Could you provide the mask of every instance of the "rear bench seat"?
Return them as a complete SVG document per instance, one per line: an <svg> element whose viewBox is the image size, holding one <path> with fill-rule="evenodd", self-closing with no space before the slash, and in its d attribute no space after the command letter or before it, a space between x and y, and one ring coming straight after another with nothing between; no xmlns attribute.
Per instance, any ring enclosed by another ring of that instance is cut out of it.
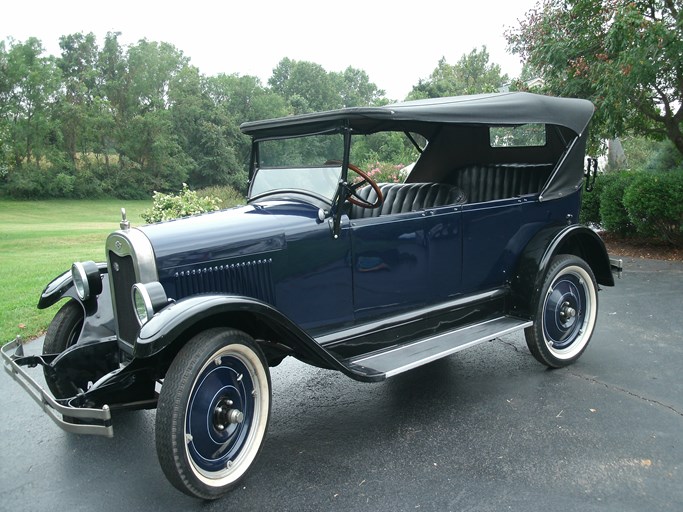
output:
<svg viewBox="0 0 683 512"><path fill-rule="evenodd" d="M467 202L467 197L459 187L440 183L383 183L379 185L384 199L381 207L374 209L364 208L353 205L349 214L351 219L376 217L384 215L403 213L452 204L462 204ZM373 203L377 195L369 185L358 190L358 196Z"/></svg>
<svg viewBox="0 0 683 512"><path fill-rule="evenodd" d="M513 163L511 164L495 164L471 165L454 171L451 181L465 193L469 203L475 203L539 193L550 175L553 168L553 164L533 164Z"/></svg>

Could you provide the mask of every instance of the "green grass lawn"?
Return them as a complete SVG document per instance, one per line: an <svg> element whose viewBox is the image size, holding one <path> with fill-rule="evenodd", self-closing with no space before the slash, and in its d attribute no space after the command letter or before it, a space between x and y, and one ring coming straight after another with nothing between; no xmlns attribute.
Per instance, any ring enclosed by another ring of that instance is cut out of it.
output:
<svg viewBox="0 0 683 512"><path fill-rule="evenodd" d="M10 341L18 334L27 340L42 334L59 307L59 303L46 310L38 310L36 306L41 292L54 277L69 269L73 262L88 260L105 261L104 243L108 234L119 228L121 206L125 207L132 226L144 224L139 213L151 206L151 201L107 200L0 201L0 345Z"/></svg>

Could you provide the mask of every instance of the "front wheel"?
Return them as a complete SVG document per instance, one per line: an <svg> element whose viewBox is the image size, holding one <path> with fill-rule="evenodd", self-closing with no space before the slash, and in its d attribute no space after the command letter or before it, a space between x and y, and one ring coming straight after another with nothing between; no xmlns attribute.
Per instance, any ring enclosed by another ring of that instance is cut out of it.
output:
<svg viewBox="0 0 683 512"><path fill-rule="evenodd" d="M70 299L59 310L49 325L44 339L43 350L43 354L60 354L77 342L83 327L84 319L83 307L74 299ZM75 395L78 391L75 385L67 385L65 382L58 380L51 369L45 368L44 373L47 386L56 398L64 398Z"/></svg>
<svg viewBox="0 0 683 512"><path fill-rule="evenodd" d="M204 499L216 499L232 489L244 475L258 455L268 426L271 397L270 374L262 352L249 336L241 331L217 328L205 331L192 338L177 355L166 374L159 398L156 416L156 440L157 454L163 471L173 485L188 495Z"/></svg>
<svg viewBox="0 0 683 512"><path fill-rule="evenodd" d="M553 259L547 271L536 308L534 325L525 330L525 337L529 350L538 361L552 368L559 368L570 364L577 360L586 348L593 333L596 321L598 305L596 280L591 269L583 259L573 255L559 255Z"/></svg>

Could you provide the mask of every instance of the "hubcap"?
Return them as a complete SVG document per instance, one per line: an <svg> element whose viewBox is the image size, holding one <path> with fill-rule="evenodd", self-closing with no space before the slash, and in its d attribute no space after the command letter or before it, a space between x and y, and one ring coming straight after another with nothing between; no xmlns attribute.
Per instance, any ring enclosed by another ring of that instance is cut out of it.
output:
<svg viewBox="0 0 683 512"><path fill-rule="evenodd" d="M586 303L586 285L580 277L572 273L567 273L559 277L549 292L545 302L543 327L546 340L554 349L564 349L571 345L582 333Z"/></svg>
<svg viewBox="0 0 683 512"><path fill-rule="evenodd" d="M188 453L195 467L202 473L208 476L215 476L229 470L242 451L252 426L255 403L254 383L250 372L244 361L238 355L224 355L207 364L197 379L191 395L188 407L185 426Z"/></svg>

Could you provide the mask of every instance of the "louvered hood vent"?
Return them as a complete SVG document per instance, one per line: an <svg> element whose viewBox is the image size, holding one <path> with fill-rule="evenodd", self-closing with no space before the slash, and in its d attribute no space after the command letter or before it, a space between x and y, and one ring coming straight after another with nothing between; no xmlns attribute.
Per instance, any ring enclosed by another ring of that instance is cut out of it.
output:
<svg viewBox="0 0 683 512"><path fill-rule="evenodd" d="M232 264L206 267L178 272L174 274L176 289L180 298L199 293L225 293L250 297L272 304L275 302L274 288L272 278L272 258Z"/></svg>

